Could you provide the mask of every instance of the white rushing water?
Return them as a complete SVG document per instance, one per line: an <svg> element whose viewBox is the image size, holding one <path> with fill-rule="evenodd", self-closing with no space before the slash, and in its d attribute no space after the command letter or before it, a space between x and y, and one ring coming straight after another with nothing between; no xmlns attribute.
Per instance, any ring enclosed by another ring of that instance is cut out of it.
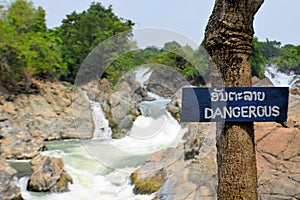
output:
<svg viewBox="0 0 300 200"><path fill-rule="evenodd" d="M93 139L106 139L111 138L112 132L111 128L109 126L109 121L107 120L103 111L100 103L90 100L88 96L86 91L82 91L85 97L89 102L92 110L92 116L94 124L94 128Z"/></svg>
<svg viewBox="0 0 300 200"><path fill-rule="evenodd" d="M95 134L96 140L77 140L48 142L46 146L50 149L43 153L51 156L63 158L66 170L73 178L74 183L70 185L70 191L65 193L36 193L27 191L26 188L28 177L23 177L18 181L22 190L22 194L25 199L36 200L42 199L49 200L88 200L92 199L107 200L151 200L155 195L135 195L133 192L133 187L130 183L130 174L146 161L153 152L172 146L176 146L187 129L182 129L178 122L166 111L166 104L171 101L151 93L157 100L150 102L141 102L140 106L143 111L143 116L139 116L135 121L132 128L124 138L118 139L110 139L106 136L110 133L103 131L103 127L107 128L108 122L103 119L105 115L102 110L100 104L90 101L93 112L94 121L99 124L95 126ZM149 69L141 69L136 72L137 80L143 84L151 74ZM106 134L105 136L100 134Z"/></svg>
<svg viewBox="0 0 300 200"><path fill-rule="evenodd" d="M146 86L144 85L146 81L148 81L153 71L152 69L145 67L141 67L137 69L134 72L136 77L136 81L138 81L142 86L142 87Z"/></svg>
<svg viewBox="0 0 300 200"><path fill-rule="evenodd" d="M271 80L271 81L275 86L290 87L294 86L298 84L299 85L300 76L293 73L287 74L280 72L276 66L274 65L270 65L272 66L267 66L265 72L265 76Z"/></svg>

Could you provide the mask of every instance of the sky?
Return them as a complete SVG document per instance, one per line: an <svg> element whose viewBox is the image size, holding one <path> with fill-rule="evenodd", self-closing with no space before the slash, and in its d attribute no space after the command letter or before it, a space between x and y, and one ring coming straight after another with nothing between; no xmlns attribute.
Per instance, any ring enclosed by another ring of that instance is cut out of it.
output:
<svg viewBox="0 0 300 200"><path fill-rule="evenodd" d="M118 16L125 19L129 19L136 23L135 28L140 29L138 28L154 27L173 30L182 34L199 44L200 44L204 37L204 31L209 17L213 8L214 0L145 0L94 0L96 2L101 2L105 7L112 5L114 13ZM256 15L254 23L255 35L261 42L267 39L280 41L283 45L288 44L300 45L300 24L298 20L300 19L300 0L266 0ZM68 0L32 0L35 6L41 6L46 10L47 16L47 23L49 28L58 27L61 23L62 19L73 11L80 12L87 9L93 0L79 0L74 1Z"/></svg>

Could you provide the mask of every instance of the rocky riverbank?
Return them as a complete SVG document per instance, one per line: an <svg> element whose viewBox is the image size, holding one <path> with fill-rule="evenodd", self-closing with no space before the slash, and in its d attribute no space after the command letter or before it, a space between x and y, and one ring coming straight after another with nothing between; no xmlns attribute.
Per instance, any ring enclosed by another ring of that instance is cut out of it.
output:
<svg viewBox="0 0 300 200"><path fill-rule="evenodd" d="M90 106L88 102L84 97L81 92L77 90L73 90L72 86L66 83L52 82L47 82L32 80L32 85L37 88L37 92L28 94L22 93L12 93L4 90L0 91L0 126L2 157L8 159L27 159L32 158L45 148L44 141L77 138L91 138L93 131L93 124L90 112ZM73 118L79 119L83 122L76 127ZM72 109L75 105L78 109L76 110Z"/></svg>
<svg viewBox="0 0 300 200"><path fill-rule="evenodd" d="M0 167L2 183L0 189L7 199L21 199L20 192L16 184L15 171L6 163L4 159L30 159L38 155L40 151L46 148L44 141L50 140L73 139L88 139L93 137L94 124L91 114L90 103L80 89L65 83L32 80L30 92L19 91L11 93L0 87L0 126L1 162ZM133 173L132 180L136 185L134 191L140 194L153 192L158 190L156 197L170 199L194 199L199 196L205 199L215 199L217 179L216 171L215 126L209 123L189 124L189 131L184 137L184 143L180 144L175 148L171 148L154 153L142 168ZM300 111L299 88L292 88L290 97L288 129L276 123L255 123L260 199L299 199L299 193L300 183L298 166L300 166L299 148L300 134ZM144 100L153 100L149 97L148 90L167 97L173 97L167 108L179 122L180 116L181 95L180 88L189 84L179 76L171 82L168 77L177 75L172 72L166 75L166 71L154 71L147 82L143 85L137 81L133 73L125 75L114 88L107 79L102 79L98 82L90 83L81 88L86 91L90 100L100 102L113 130L113 138L123 137L130 129L134 121L141 113L138 103ZM258 82L257 86L263 86L271 82L266 79ZM64 176L64 180L72 181L69 176Z"/></svg>
<svg viewBox="0 0 300 200"><path fill-rule="evenodd" d="M21 191L19 187L16 183L16 175L15 177L16 172L17 171L10 166L8 164L4 159L0 157L0 178L1 182L0 187L0 199L5 200L10 200L12 199L17 200L21 200L23 199L21 193Z"/></svg>
<svg viewBox="0 0 300 200"><path fill-rule="evenodd" d="M29 159L35 157L38 153L46 148L44 141L67 139L89 139L93 137L93 133L95 126L92 117L91 105L81 90L86 90L90 100L100 102L112 129L114 138L118 138L124 136L131 128L134 120L141 114L138 103L148 98L147 91L141 87L141 84L135 80L134 73L123 77L123 78L113 91L110 81L106 79L102 79L97 83L95 82L82 86L82 89L73 86L67 83L44 81L32 80L31 87L36 89L32 92L11 92L6 90L2 87L0 90L0 140L2 152L1 157L8 159Z"/></svg>
<svg viewBox="0 0 300 200"><path fill-rule="evenodd" d="M217 181L217 171L215 139L215 128L213 124L209 123L190 123L189 130L184 137L185 141L176 148L170 148L164 151L154 153L144 166L137 170L132 177L132 181L135 185L135 191L138 193L146 193L151 185L143 185L143 183L151 181L155 187L159 185L157 192L157 199L170 199L174 200L189 199L216 199ZM275 122L255 123L255 130L256 152L258 173L259 195L259 199L300 199L300 181L299 177L300 155L300 97L294 93L299 90L295 88L291 90L289 102L289 108L287 128ZM271 81L265 79L256 83L257 86L270 85ZM154 187L149 190L153 192Z"/></svg>
<svg viewBox="0 0 300 200"><path fill-rule="evenodd" d="M4 169L2 174L5 185L1 184L0 190L6 190L10 188L9 194L15 194L15 197L6 197L9 199L19 198L19 189L15 182L15 170L13 173L4 159L30 159L35 157L46 148L44 141L68 139L89 139L93 137L93 133L95 126L92 117L92 111L90 106L89 100L100 102L105 113L110 123L113 133L112 137L116 138L123 137L131 128L135 119L141 114L138 103L145 100L153 100L153 98L148 96L148 91L135 79L135 73L129 73L122 78L119 83L113 88L111 83L107 79L102 79L98 82L90 83L79 88L66 83L36 80L32 79L25 87L23 82L19 86L13 90L0 86L0 147L1 153L0 157L2 160L1 165ZM89 99L87 99L82 90L86 90ZM43 191L52 191L51 188L42 188ZM35 190L36 188L33 183L29 188Z"/></svg>
<svg viewBox="0 0 300 200"><path fill-rule="evenodd" d="M0 188L0 199L22 199L21 193L16 181L16 172L6 163L5 159L30 159L36 156L46 148L44 141L65 139L92 138L93 128L92 118L90 112L90 106L88 102L79 90L74 90L70 84L58 82L40 81L34 79L30 81L29 86L25 87L21 86L15 90L8 90L0 85L0 154L0 177L1 181ZM39 181L35 181L36 185L42 184L43 177L38 174L36 177ZM80 119L82 123L76 127L74 122L74 118ZM66 186L61 183L61 187L56 187L56 190L60 190ZM74 112L72 106L76 105L79 109ZM51 167L48 162L44 167L50 169ZM28 188L35 189L34 184ZM65 178L68 176L62 176Z"/></svg>

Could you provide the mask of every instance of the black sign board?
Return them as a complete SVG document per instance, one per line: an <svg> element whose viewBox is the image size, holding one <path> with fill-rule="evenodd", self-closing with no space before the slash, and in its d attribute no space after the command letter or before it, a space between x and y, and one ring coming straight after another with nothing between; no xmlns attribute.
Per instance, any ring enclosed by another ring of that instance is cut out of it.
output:
<svg viewBox="0 0 300 200"><path fill-rule="evenodd" d="M257 121L255 122L270 121L287 121L288 102L289 94L289 87L233 87L231 88L183 88L181 122L217 122L221 121L238 122Z"/></svg>

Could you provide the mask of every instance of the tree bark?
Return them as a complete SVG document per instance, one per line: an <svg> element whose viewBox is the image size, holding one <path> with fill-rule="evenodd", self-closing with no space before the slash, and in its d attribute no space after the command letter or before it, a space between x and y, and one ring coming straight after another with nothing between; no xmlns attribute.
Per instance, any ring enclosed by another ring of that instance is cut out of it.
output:
<svg viewBox="0 0 300 200"><path fill-rule="evenodd" d="M252 86L251 64L252 42L254 33L253 26L254 16L264 1L265 0L216 0L214 8L205 31L205 46L215 65L220 74L225 86L231 87ZM225 122L225 124L217 124L223 127L217 131L217 148L218 170L218 199L246 199L253 200L258 198L257 193L257 175L253 123L233 123ZM212 82L213 86L220 86L218 82Z"/></svg>

